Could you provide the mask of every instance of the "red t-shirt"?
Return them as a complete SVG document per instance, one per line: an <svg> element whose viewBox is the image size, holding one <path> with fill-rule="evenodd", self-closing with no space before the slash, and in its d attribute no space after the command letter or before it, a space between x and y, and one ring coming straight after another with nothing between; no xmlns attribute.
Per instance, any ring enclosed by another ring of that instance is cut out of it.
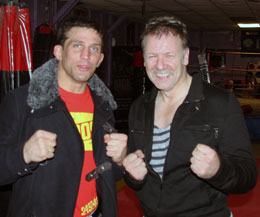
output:
<svg viewBox="0 0 260 217"><path fill-rule="evenodd" d="M84 159L81 178L79 188L76 205L74 212L74 217L84 217L90 214L96 209L98 205L98 201L96 187L96 181L97 180L93 179L89 182L85 180L86 175L91 171L96 168L96 166L93 155L92 136L93 115L94 111L94 106L90 92L87 86L85 93L79 94L72 93L65 90L60 87L60 95L62 99L65 103L70 113L73 118L82 138L84 145Z"/></svg>

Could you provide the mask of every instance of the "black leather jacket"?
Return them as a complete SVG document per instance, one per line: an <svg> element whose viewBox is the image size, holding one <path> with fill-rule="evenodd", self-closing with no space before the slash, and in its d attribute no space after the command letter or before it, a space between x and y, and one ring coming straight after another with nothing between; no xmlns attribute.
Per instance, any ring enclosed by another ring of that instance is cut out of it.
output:
<svg viewBox="0 0 260 217"><path fill-rule="evenodd" d="M235 97L231 94L222 89L206 83L202 81L200 74L193 76L192 83L187 97L177 110L171 125L171 132L169 149L166 158L162 181L148 164L148 174L142 183L135 182L126 175L126 181L131 187L135 189L143 210L147 217L230 217L230 211L226 206L227 196L231 193L243 193L248 191L254 187L257 181L258 171L252 151L247 129L244 122L244 118L239 104ZM152 91L143 95L135 101L130 110L129 119L129 132L128 151L133 152L138 149L143 150L145 154L147 163L151 159L155 98L158 90L154 89ZM198 178L190 169L190 160L191 154L194 148L198 143L209 145L217 151L220 157L221 162L221 166L216 175L212 178L207 180Z"/></svg>
<svg viewBox="0 0 260 217"><path fill-rule="evenodd" d="M29 85L26 85L11 92L5 97L0 107L0 185L13 184L11 202L9 208L8 217L29 217L33 216L40 217L72 217L73 215L80 180L83 161L83 143L80 135L64 103L59 96L58 85L56 78L57 68L57 61L51 60L35 71ZM107 161L111 162L110 158L106 156L106 151L104 141L105 130L101 126L106 122L113 124L114 120L112 108L116 105L110 93L98 78L94 76L88 83L94 103L94 113L92 135L94 158L97 166ZM23 160L23 144L39 129L49 131L57 134L57 144L55 150L55 157L52 159L40 164L36 164L26 165ZM103 217L117 217L116 180L123 176L123 169L114 164L112 169L101 174L97 179L97 188L100 207Z"/></svg>

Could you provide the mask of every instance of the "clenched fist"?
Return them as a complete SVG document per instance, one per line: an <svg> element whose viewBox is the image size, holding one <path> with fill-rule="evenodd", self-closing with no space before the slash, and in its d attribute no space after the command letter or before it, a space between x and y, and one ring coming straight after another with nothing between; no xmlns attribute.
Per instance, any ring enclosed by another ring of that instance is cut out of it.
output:
<svg viewBox="0 0 260 217"><path fill-rule="evenodd" d="M142 181L147 173L148 172L147 169L146 165L144 161L144 157L145 157L142 151L140 150L138 150L133 153L129 154L123 161L123 166L124 166L126 171L128 172L131 177L138 181Z"/></svg>
<svg viewBox="0 0 260 217"><path fill-rule="evenodd" d="M220 164L220 160L218 155L216 151L210 147L206 145L202 144L197 144L197 145L194 150L193 149L191 160L190 158L191 165L190 167L193 172L199 177L204 179L208 179L213 177L217 172L219 170Z"/></svg>
<svg viewBox="0 0 260 217"><path fill-rule="evenodd" d="M107 156L111 157L114 162L121 166L122 164L122 162L126 155L127 151L127 140L128 138L126 134L118 133L112 133L110 134L106 134L104 137L104 141L107 145L106 148L106 152Z"/></svg>
<svg viewBox="0 0 260 217"><path fill-rule="evenodd" d="M43 161L54 157L54 153L56 144L56 141L57 135L53 133L46 131L42 130L38 130L31 136L29 140L25 143L23 151L23 155L25 163L28 164L32 162L41 162Z"/></svg>

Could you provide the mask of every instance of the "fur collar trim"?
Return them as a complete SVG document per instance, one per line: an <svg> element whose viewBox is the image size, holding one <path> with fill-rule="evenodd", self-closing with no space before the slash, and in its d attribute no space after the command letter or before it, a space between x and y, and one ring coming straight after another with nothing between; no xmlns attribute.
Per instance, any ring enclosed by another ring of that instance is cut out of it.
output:
<svg viewBox="0 0 260 217"><path fill-rule="evenodd" d="M60 94L58 86L57 75L58 61L54 58L48 61L34 71L31 79L29 85L27 103L32 109L38 109L50 104L58 98ZM95 73L88 82L88 85L91 90L95 92L95 94L102 97L104 101L108 101L112 109L116 109L117 105L110 91L99 77Z"/></svg>

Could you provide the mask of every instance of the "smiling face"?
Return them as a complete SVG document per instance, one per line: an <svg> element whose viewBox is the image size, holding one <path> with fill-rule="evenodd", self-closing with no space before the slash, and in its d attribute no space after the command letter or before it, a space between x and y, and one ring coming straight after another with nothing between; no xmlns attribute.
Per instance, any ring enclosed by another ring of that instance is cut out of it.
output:
<svg viewBox="0 0 260 217"><path fill-rule="evenodd" d="M149 35L145 36L143 43L144 53L144 62L146 69L147 74L152 83L156 86L159 90L166 91L170 90L177 86L182 86L180 85L184 83L187 76L186 66L188 65L189 52L189 48L183 48L181 40L179 36L176 36L171 33L166 35L164 34L160 36L156 35Z"/></svg>
<svg viewBox="0 0 260 217"><path fill-rule="evenodd" d="M101 52L102 48L102 41L101 37L97 32L97 31L91 28L81 27L72 27L67 33L67 38L63 46L61 45L56 45L54 48L54 54L58 61L58 81L60 86L64 89L71 92L84 92L87 82L91 77L94 73L96 69L101 63L104 57L103 53Z"/></svg>

